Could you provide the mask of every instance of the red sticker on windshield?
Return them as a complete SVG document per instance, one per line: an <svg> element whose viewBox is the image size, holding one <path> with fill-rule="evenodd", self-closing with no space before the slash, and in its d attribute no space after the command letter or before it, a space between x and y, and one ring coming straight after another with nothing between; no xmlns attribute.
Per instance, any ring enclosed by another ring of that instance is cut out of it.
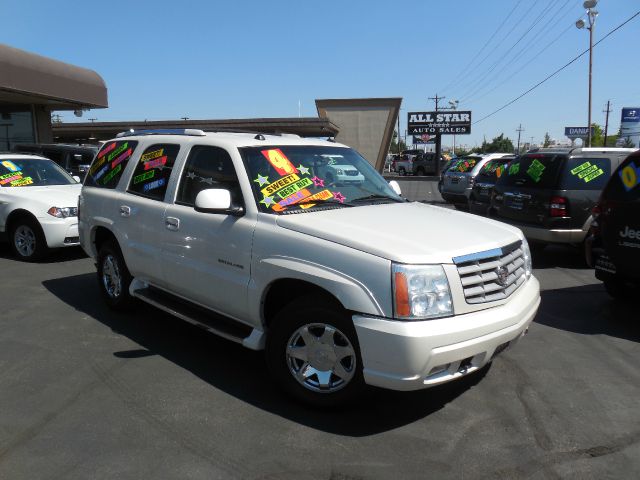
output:
<svg viewBox="0 0 640 480"><path fill-rule="evenodd" d="M278 173L282 176L293 174L299 172L280 149L261 150L261 152Z"/></svg>

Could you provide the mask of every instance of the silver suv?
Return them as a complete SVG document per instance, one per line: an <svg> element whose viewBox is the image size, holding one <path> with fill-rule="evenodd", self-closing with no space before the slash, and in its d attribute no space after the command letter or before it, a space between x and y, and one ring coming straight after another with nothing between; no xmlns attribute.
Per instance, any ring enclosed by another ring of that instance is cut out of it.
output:
<svg viewBox="0 0 640 480"><path fill-rule="evenodd" d="M128 308L135 298L253 350L264 349L273 378L290 394L315 405L326 406L354 400L367 384L398 390L415 390L453 380L482 367L526 333L539 305L539 284L531 273L531 259L526 241L519 229L482 218L402 199L397 185L390 185L356 151L334 142L283 135L217 133L188 130L178 132L133 132L104 143L87 174L79 203L79 226L82 248L96 260L99 285L106 303L114 309ZM362 182L335 185L325 175L330 161L357 170Z"/></svg>

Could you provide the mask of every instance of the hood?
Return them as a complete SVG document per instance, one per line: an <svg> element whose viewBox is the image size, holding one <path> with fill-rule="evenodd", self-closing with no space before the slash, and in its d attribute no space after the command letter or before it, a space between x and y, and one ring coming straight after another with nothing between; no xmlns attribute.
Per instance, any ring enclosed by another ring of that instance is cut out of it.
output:
<svg viewBox="0 0 640 480"><path fill-rule="evenodd" d="M522 239L522 233L516 228L503 223L450 209L415 202L409 203L382 204L339 209L278 216L276 222L280 227L321 238L397 262L421 264L432 263L452 263L453 257L474 253L504 246Z"/></svg>
<svg viewBox="0 0 640 480"><path fill-rule="evenodd" d="M77 206L79 196L82 186L81 184L71 184L69 185L37 186L29 187L6 187L0 188L0 196L7 196L11 198L22 198L31 202L38 202L49 207L53 206L60 207L72 207Z"/></svg>

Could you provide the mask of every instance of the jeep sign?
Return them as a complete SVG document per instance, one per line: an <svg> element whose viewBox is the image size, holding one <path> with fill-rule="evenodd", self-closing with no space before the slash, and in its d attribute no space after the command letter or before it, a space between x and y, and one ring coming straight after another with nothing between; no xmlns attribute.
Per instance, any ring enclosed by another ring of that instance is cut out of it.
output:
<svg viewBox="0 0 640 480"><path fill-rule="evenodd" d="M408 112L408 128L409 134L416 135L421 135L425 134L432 135L439 134L471 134L471 111L437 111L435 112Z"/></svg>

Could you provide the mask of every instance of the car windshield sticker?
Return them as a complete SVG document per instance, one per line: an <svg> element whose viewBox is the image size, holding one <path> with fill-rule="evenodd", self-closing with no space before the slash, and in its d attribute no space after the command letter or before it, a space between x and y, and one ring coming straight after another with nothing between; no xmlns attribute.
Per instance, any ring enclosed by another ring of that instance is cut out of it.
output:
<svg viewBox="0 0 640 480"><path fill-rule="evenodd" d="M587 161L569 171L571 174L583 180L587 183L596 178L604 174L604 172L598 165L594 165Z"/></svg>
<svg viewBox="0 0 640 480"><path fill-rule="evenodd" d="M339 192L334 192L333 197L341 203L344 203L344 200L347 198Z"/></svg>
<svg viewBox="0 0 640 480"><path fill-rule="evenodd" d="M6 168L11 172L17 172L21 170L21 168L16 165L12 162L8 160L4 160L6 161L2 161L2 165Z"/></svg>
<svg viewBox="0 0 640 480"><path fill-rule="evenodd" d="M298 173L298 171L280 149L261 150L262 155L265 157L278 173L282 176Z"/></svg>
<svg viewBox="0 0 640 480"><path fill-rule="evenodd" d="M0 175L0 186L5 187L17 187L29 185L33 184L33 180L32 177L23 177L21 170L16 172L12 172Z"/></svg>
<svg viewBox="0 0 640 480"><path fill-rule="evenodd" d="M546 166L536 159L534 159L526 173L536 182L539 182L544 171Z"/></svg>
<svg viewBox="0 0 640 480"><path fill-rule="evenodd" d="M499 165L495 170L496 177L499 178L501 177L505 170L505 166L503 165Z"/></svg>
<svg viewBox="0 0 640 480"><path fill-rule="evenodd" d="M284 199L290 195L299 191L307 187L312 185L314 183L308 178L304 178L282 189L277 191L276 194L282 199Z"/></svg>
<svg viewBox="0 0 640 480"><path fill-rule="evenodd" d="M271 195L275 193L279 190L291 184L300 180L299 176L295 174L293 174L283 177L268 185L260 191L264 194L263 195L267 196Z"/></svg>
<svg viewBox="0 0 640 480"><path fill-rule="evenodd" d="M122 163L132 155L134 149L129 147L129 143L125 142L117 148L117 142L114 142L103 149L99 154L96 161L92 166L89 173L93 176L94 180L98 180L102 178L102 183L106 184L116 175L122 170Z"/></svg>
<svg viewBox="0 0 640 480"><path fill-rule="evenodd" d="M144 170L148 170L163 167L167 162L167 156L162 156L162 157L151 160L144 163Z"/></svg>
<svg viewBox="0 0 640 480"><path fill-rule="evenodd" d="M145 192L164 186L166 181L164 178L161 178L144 185L143 187L143 191Z"/></svg>
<svg viewBox="0 0 640 480"><path fill-rule="evenodd" d="M164 148L160 148L160 149L150 152L144 154L140 157L140 161L142 162L146 162L163 156L164 150Z"/></svg>
<svg viewBox="0 0 640 480"><path fill-rule="evenodd" d="M316 176L314 176L311 180L316 187L324 187L324 180L321 179Z"/></svg>
<svg viewBox="0 0 640 480"><path fill-rule="evenodd" d="M476 163L476 159L471 159L467 160L462 160L455 166L458 171L463 173L474 167Z"/></svg>
<svg viewBox="0 0 640 480"><path fill-rule="evenodd" d="M511 165L510 166L508 172L509 175L514 175L518 174L520 165L519 163L515 163Z"/></svg>
<svg viewBox="0 0 640 480"><path fill-rule="evenodd" d="M255 179L253 181L259 184L260 188L261 187L264 185L269 183L269 179L267 176L263 176L260 174L257 175L259 176Z"/></svg>
<svg viewBox="0 0 640 480"><path fill-rule="evenodd" d="M98 157L96 158L100 159L105 155L115 148L116 144L116 142L114 142L110 144L102 149L98 155Z"/></svg>
<svg viewBox="0 0 640 480"><path fill-rule="evenodd" d="M103 180L103 184L107 184L111 179L121 171L122 167L123 166L119 165L117 167L106 175Z"/></svg>
<svg viewBox="0 0 640 480"><path fill-rule="evenodd" d="M301 174L308 175L309 173L309 168L302 166L304 165L300 165L299 164L298 169Z"/></svg>
<svg viewBox="0 0 640 480"><path fill-rule="evenodd" d="M152 170L136 176L135 176L133 180L133 184L137 184L139 183L153 178L155 174L155 170Z"/></svg>
<svg viewBox="0 0 640 480"><path fill-rule="evenodd" d="M636 187L640 184L640 167L636 166L633 161L626 166L618 172L623 184L626 191L629 191Z"/></svg>

